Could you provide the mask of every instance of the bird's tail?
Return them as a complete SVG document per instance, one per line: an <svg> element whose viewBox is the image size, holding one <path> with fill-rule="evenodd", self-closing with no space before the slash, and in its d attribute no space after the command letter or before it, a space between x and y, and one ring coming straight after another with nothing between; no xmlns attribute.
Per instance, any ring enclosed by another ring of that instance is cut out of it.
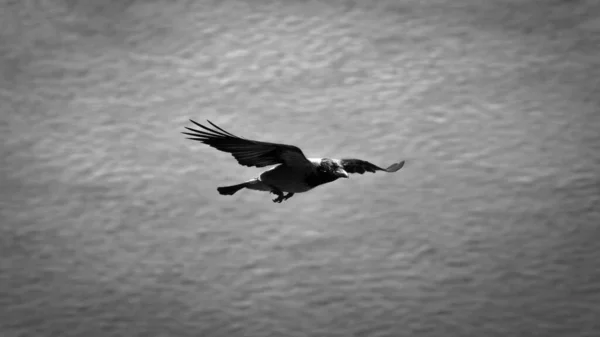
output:
<svg viewBox="0 0 600 337"><path fill-rule="evenodd" d="M229 186L219 187L217 188L218 192L222 195L232 195L236 193L238 191L248 186L247 182L239 184Z"/></svg>

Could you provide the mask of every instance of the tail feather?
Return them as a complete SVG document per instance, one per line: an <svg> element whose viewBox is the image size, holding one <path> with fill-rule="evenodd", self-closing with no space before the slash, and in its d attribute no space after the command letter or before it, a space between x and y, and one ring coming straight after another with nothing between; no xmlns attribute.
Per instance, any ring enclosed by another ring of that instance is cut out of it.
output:
<svg viewBox="0 0 600 337"><path fill-rule="evenodd" d="M240 184L228 186L220 187L217 188L218 192L222 195L232 195L236 193L238 191L246 187L247 187L247 183L242 183Z"/></svg>

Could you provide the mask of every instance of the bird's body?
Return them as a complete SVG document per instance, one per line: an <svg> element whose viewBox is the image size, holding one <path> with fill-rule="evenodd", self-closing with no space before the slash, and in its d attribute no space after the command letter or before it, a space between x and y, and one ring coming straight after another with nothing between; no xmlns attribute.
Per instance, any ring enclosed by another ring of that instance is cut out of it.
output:
<svg viewBox="0 0 600 337"><path fill-rule="evenodd" d="M288 166L286 165L280 164L260 174L258 180L265 186L274 186L284 192L299 193L306 192L315 187L310 185L305 179L310 175L311 171ZM269 187L267 191L271 190ZM258 190L264 190L263 188Z"/></svg>
<svg viewBox="0 0 600 337"><path fill-rule="evenodd" d="M268 191L279 196L273 202L282 202L297 193L307 192L320 185L334 181L340 178L349 178L349 173L359 173L380 171L395 172L404 166L404 160L384 169L363 160L353 159L306 158L300 149L294 146L282 144L253 141L238 137L222 129L208 121L215 129L211 129L192 120L191 122L207 131L186 128L194 133L182 132L185 134L194 137L189 139L200 141L222 151L231 153L241 165L260 167L276 165L262 173L257 177L239 184L216 188L221 195L232 195L243 188L260 191ZM286 196L282 192L287 192Z"/></svg>

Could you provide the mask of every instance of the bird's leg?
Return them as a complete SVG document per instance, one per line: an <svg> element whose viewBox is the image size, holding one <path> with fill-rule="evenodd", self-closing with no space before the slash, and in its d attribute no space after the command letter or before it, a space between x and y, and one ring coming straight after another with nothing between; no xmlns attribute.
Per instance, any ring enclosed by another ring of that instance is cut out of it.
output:
<svg viewBox="0 0 600 337"><path fill-rule="evenodd" d="M269 187L271 188L271 193L276 194L278 197L272 200L276 203L280 203L284 200L284 195L282 191L274 186L270 185Z"/></svg>
<svg viewBox="0 0 600 337"><path fill-rule="evenodd" d="M278 194L278 197L274 199L273 198L273 202L277 203L281 203L281 202L286 199L284 199L284 195L282 194Z"/></svg>
<svg viewBox="0 0 600 337"><path fill-rule="evenodd" d="M294 195L294 193L288 192L283 198L283 200L286 200L290 198Z"/></svg>

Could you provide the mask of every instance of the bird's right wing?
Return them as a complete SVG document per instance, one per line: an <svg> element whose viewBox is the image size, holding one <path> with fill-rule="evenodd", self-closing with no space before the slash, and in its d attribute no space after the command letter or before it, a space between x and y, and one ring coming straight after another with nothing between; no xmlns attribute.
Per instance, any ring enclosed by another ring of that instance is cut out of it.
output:
<svg viewBox="0 0 600 337"><path fill-rule="evenodd" d="M311 164L300 149L296 146L250 140L238 137L222 129L211 122L207 121L216 129L211 129L192 120L190 121L204 130L186 127L190 132L181 132L184 134L190 136L188 139L199 141L221 151L231 153L238 163L245 166L263 167L278 164L283 164L294 167L306 166Z"/></svg>
<svg viewBox="0 0 600 337"><path fill-rule="evenodd" d="M370 162L358 159L340 159L339 163L346 172L350 173L354 173L363 174L366 172L370 172L374 173L377 171L391 172L395 172L399 170L404 166L405 162L404 160L400 162L393 164L386 168L382 168L371 163Z"/></svg>

